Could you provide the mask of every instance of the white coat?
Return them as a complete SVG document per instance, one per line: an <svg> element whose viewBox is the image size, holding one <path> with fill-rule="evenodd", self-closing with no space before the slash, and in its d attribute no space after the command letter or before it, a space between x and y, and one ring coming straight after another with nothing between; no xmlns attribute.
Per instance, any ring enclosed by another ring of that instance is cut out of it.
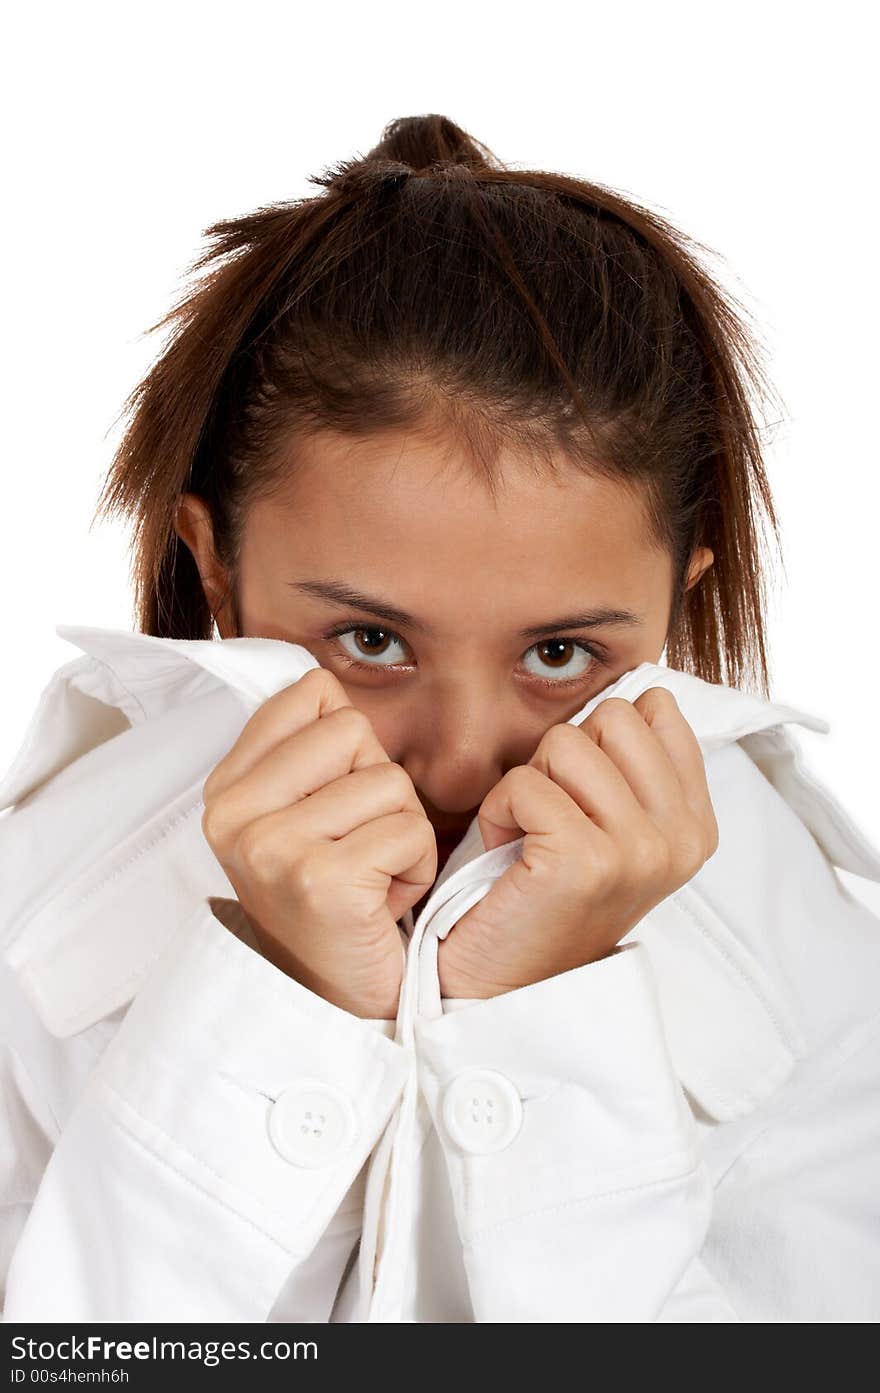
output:
<svg viewBox="0 0 880 1393"><path fill-rule="evenodd" d="M880 855L806 766L791 725L828 732L824 719L650 662L639 665L586 702L573 723L610 695L633 700L651 685L669 687L701 744L721 842L697 875L643 918L610 957L483 1002L440 1001L436 945L521 851L521 840L485 853L475 818L418 915L399 922L406 967L396 1022L363 1021L314 994L258 954L236 905L234 891L201 832L202 784L261 702L318 663L304 647L275 640L176 641L99 628L58 626L57 633L83 651L48 682L0 796L0 1005L3 1021L0 1272L5 1276L4 1321L415 1322L876 1321L880 1315L880 920L847 889L835 866L880 882Z"/></svg>

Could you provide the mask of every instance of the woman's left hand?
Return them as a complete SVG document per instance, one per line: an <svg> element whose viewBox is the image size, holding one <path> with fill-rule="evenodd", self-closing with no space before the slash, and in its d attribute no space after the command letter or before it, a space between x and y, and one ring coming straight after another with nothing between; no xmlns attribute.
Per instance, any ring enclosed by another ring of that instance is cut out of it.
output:
<svg viewBox="0 0 880 1393"><path fill-rule="evenodd" d="M521 858L508 867L480 902L469 910L438 946L440 989L442 997L488 998L609 956L627 932L661 901L692 878L718 847L718 829L710 798L701 749L674 696L664 687L651 687L635 701L606 697L580 725L556 724L546 731L528 765L513 768L489 791L478 812L480 829L487 850L524 836Z"/></svg>

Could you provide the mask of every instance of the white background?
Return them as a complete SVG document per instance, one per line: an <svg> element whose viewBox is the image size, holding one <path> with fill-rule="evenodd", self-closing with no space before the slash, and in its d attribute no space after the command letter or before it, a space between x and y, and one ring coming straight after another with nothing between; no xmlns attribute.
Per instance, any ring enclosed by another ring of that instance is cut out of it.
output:
<svg viewBox="0 0 880 1393"><path fill-rule="evenodd" d="M133 627L126 533L105 523L89 530L103 477L121 432L121 406L160 348L145 332L168 308L210 222L274 201L318 192L306 179L337 159L367 152L394 116L444 112L513 166L551 168L609 184L661 212L722 257L727 284L755 315L785 412L768 447L768 468L783 526L785 573L778 571L770 627L773 697L823 715L833 726L828 736L796 728L813 770L830 785L876 845L880 839L877 785L878 601L877 248L875 49L869 35L871 7L859 4L576 4L316 7L276 3L192 3L27 5L7 21L4 84L4 420L2 570L5 622L0 773L10 764L36 701L53 670L79 653L53 633L56 623Z"/></svg>

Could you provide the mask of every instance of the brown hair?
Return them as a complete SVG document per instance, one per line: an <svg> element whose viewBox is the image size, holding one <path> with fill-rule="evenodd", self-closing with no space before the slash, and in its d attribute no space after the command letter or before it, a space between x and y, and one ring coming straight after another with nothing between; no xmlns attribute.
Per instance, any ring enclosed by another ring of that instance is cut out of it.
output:
<svg viewBox="0 0 880 1393"><path fill-rule="evenodd" d="M754 409L771 395L744 309L710 277L694 250L708 251L656 214L604 186L550 172L510 170L449 118L427 114L392 121L373 150L310 179L323 192L214 223L203 234L213 242L189 268L201 275L148 334L170 325L174 330L161 354L124 404L130 419L109 471L96 513L133 519L132 569L137 627L146 634L178 638L211 638L213 617L192 553L174 529L178 500L186 490L202 497L211 511L217 559L232 577L231 604L238 634L237 562L247 508L290 476L298 435L327 428L362 436L405 425L456 438L492 490L501 447L516 446L551 471L555 449L578 468L623 482L644 500L650 538L672 558L675 579L665 661L708 681L769 691L764 616L766 592L761 513L780 540ZM715 563L685 592L687 564L696 546L710 547Z"/></svg>

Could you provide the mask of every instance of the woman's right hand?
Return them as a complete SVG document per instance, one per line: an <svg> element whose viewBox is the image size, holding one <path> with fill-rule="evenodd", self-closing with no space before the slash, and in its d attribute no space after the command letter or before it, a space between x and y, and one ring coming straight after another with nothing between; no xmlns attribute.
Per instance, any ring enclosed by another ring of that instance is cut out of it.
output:
<svg viewBox="0 0 880 1393"><path fill-rule="evenodd" d="M405 952L396 920L422 897L436 877L438 857L434 832L408 774L383 749L368 718L350 702L339 680L325 668L314 668L266 700L247 723L234 746L212 771L204 784L202 832L231 883L264 956L309 989L359 1017L396 1018Z"/></svg>

